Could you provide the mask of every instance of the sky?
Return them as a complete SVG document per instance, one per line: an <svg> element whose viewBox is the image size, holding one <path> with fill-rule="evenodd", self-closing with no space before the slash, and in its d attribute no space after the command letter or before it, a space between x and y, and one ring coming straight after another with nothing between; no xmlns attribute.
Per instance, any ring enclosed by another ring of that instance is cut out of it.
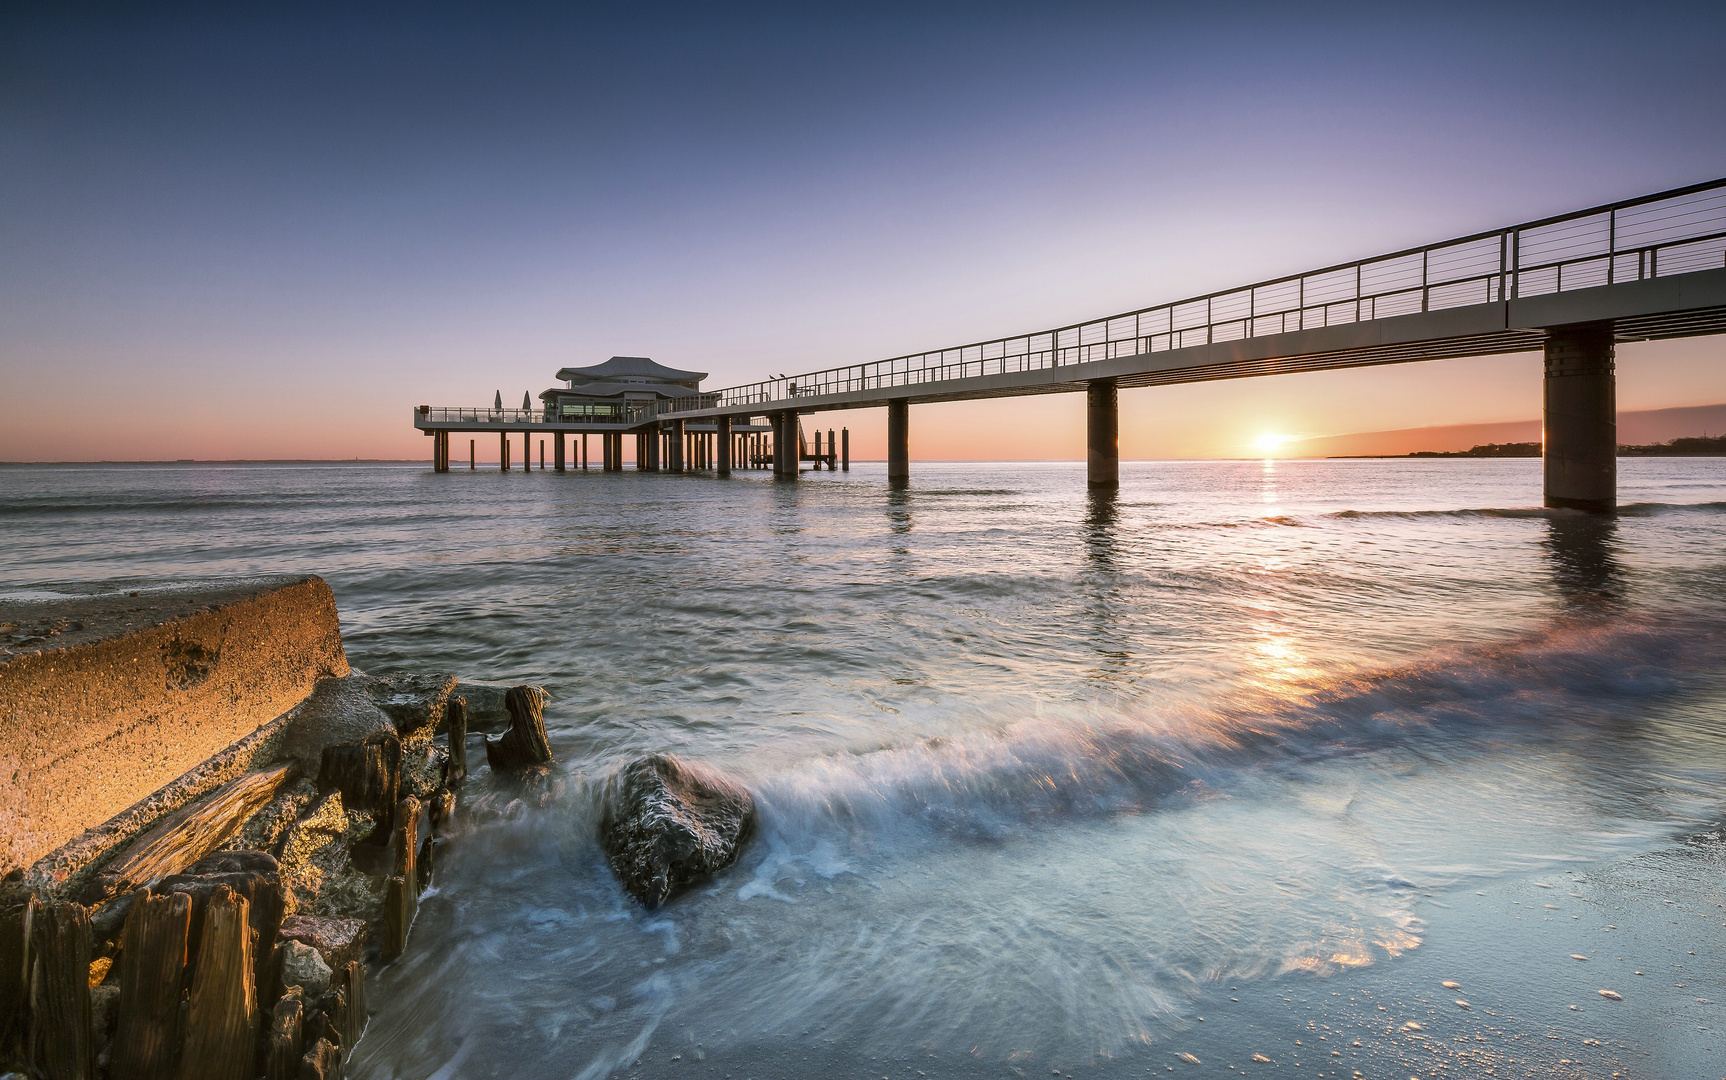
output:
<svg viewBox="0 0 1726 1080"><path fill-rule="evenodd" d="M0 460L428 457L430 443L410 424L413 405L476 405L546 389L558 368L634 354L709 373L708 388L1043 328L1726 175L1726 5L1565 5L941 4L834 5L68 5L6 6L0 25ZM1315 438L1350 432L1538 417L1540 360L1525 355L1122 391L1121 446L1125 457L1249 457L1266 431ZM913 458L1082 458L1082 394L914 407ZM1705 338L1620 347L1621 409L1726 403L1726 340ZM883 456L884 412L822 413L820 426L850 427L857 458Z"/></svg>

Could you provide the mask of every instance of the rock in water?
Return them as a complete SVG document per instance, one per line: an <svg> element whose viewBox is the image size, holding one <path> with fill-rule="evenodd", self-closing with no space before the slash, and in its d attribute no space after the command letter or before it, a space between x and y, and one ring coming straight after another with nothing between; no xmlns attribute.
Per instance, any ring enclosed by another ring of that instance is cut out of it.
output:
<svg viewBox="0 0 1726 1080"><path fill-rule="evenodd" d="M691 885L734 863L755 822L755 806L748 790L717 773L669 755L655 755L626 764L612 784L601 829L601 843L625 888L651 909Z"/></svg>

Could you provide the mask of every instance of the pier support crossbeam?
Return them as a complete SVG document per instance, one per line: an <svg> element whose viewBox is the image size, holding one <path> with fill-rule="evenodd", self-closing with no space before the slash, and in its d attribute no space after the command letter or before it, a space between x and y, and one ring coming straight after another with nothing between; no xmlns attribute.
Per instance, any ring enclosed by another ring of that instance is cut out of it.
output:
<svg viewBox="0 0 1726 1080"><path fill-rule="evenodd" d="M1114 379L1100 379L1087 382L1087 485L1096 488L1110 488L1119 486L1118 401L1118 386Z"/></svg>
<svg viewBox="0 0 1726 1080"><path fill-rule="evenodd" d="M1548 328L1544 352L1545 363L1543 428L1544 500L1546 507L1577 509L1608 514L1616 509L1616 423L1614 331L1610 321Z"/></svg>

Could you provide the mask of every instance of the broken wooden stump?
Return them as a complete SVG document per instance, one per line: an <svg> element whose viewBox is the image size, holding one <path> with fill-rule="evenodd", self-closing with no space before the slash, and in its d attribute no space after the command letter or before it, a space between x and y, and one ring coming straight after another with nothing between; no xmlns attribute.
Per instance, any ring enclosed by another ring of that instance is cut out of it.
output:
<svg viewBox="0 0 1726 1080"><path fill-rule="evenodd" d="M392 814L399 795L402 754L400 739L394 734L387 733L368 737L363 744L323 747L318 782L321 791L340 790L345 809L371 814L377 824L370 838L376 844L388 841L393 827Z"/></svg>
<svg viewBox="0 0 1726 1080"><path fill-rule="evenodd" d="M203 858L180 873L163 879L156 888L159 893L181 892L192 900L192 921L188 965L196 971L207 904L219 888L226 888L247 900L250 925L255 935L253 984L255 988L270 989L266 971L270 946L276 937L285 906L278 861L268 853L252 851L224 851Z"/></svg>
<svg viewBox="0 0 1726 1080"><path fill-rule="evenodd" d="M187 961L192 901L184 892L154 896L146 889L140 889L131 907L123 938L118 1025L110 1054L111 1080L173 1080L176 1071L181 998Z"/></svg>
<svg viewBox="0 0 1726 1080"><path fill-rule="evenodd" d="M341 989L340 1005L332 1011L332 1020L341 1038L341 1045L350 1053L363 1033L367 1018L364 967L357 959L349 962L336 976Z"/></svg>
<svg viewBox="0 0 1726 1080"><path fill-rule="evenodd" d="M342 1073L342 1055L340 1049L327 1039L320 1038L305 1053L300 1062L299 1080L340 1080Z"/></svg>
<svg viewBox="0 0 1726 1080"><path fill-rule="evenodd" d="M384 911L384 937L382 952L384 959L393 959L404 951L409 930L417 912L418 884L417 862L418 848L418 827L420 808L418 800L410 796L402 800L396 811L397 826L394 841L394 872L388 881Z"/></svg>
<svg viewBox="0 0 1726 1080"><path fill-rule="evenodd" d="M446 785L451 788L459 787L464 783L467 773L466 748L467 728L468 730L466 698L452 696L445 707L448 724L448 744L449 756L446 774Z"/></svg>
<svg viewBox="0 0 1726 1080"><path fill-rule="evenodd" d="M173 812L134 841L121 856L108 864L92 879L82 897L87 904L101 901L176 873L207 855L237 833L244 822L275 797L282 787L293 779L296 766L290 764L244 775L207 796Z"/></svg>
<svg viewBox="0 0 1726 1080"><path fill-rule="evenodd" d="M403 875L397 874L388 878L384 911L384 930L381 951L382 958L387 961L398 957L404 952L408 933L412 921L414 904L413 887Z"/></svg>
<svg viewBox="0 0 1726 1080"><path fill-rule="evenodd" d="M251 928L249 924L249 902L225 885L219 885L207 902L198 948L198 956L186 1018L179 1080L252 1080L257 1043L258 1012L255 995Z"/></svg>
<svg viewBox="0 0 1726 1080"><path fill-rule="evenodd" d="M485 744L488 763L493 770L514 771L549 765L553 760L543 720L543 711L547 698L545 691L535 686L516 686L509 689L505 696L505 704L511 720L510 730L494 740L487 737Z"/></svg>
<svg viewBox="0 0 1726 1080"><path fill-rule="evenodd" d="M32 1012L34 1032L34 1064L44 1080L94 1080L94 1056L89 978L92 948L88 910L80 903L61 901L44 904L32 921Z"/></svg>
<svg viewBox="0 0 1726 1080"><path fill-rule="evenodd" d="M454 792L447 789L438 793L429 801L428 808L430 822L434 831L439 832L443 831L444 825L453 817L456 803Z"/></svg>
<svg viewBox="0 0 1726 1080"><path fill-rule="evenodd" d="M28 1054L30 1004L29 975L32 964L31 947L33 924L39 913L39 902L34 895L29 895L0 912L0 1068L24 1064Z"/></svg>
<svg viewBox="0 0 1726 1080"><path fill-rule="evenodd" d="M303 1041L304 1003L298 987L286 991L272 1010L270 1027L265 1048L265 1080L297 1080L304 1051Z"/></svg>

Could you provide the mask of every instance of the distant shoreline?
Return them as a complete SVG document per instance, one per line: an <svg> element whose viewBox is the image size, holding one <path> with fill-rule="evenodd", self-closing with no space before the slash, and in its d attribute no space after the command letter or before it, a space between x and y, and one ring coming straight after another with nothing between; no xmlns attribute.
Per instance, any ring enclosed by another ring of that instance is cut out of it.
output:
<svg viewBox="0 0 1726 1080"><path fill-rule="evenodd" d="M1418 451L1394 455L1332 455L1327 460L1353 458L1384 459L1435 458L1537 458L1542 456L1542 444L1538 442L1481 443L1465 451ZM1663 443L1636 445L1621 444L1617 448L1617 457L1711 457L1726 456L1726 436L1680 437Z"/></svg>

